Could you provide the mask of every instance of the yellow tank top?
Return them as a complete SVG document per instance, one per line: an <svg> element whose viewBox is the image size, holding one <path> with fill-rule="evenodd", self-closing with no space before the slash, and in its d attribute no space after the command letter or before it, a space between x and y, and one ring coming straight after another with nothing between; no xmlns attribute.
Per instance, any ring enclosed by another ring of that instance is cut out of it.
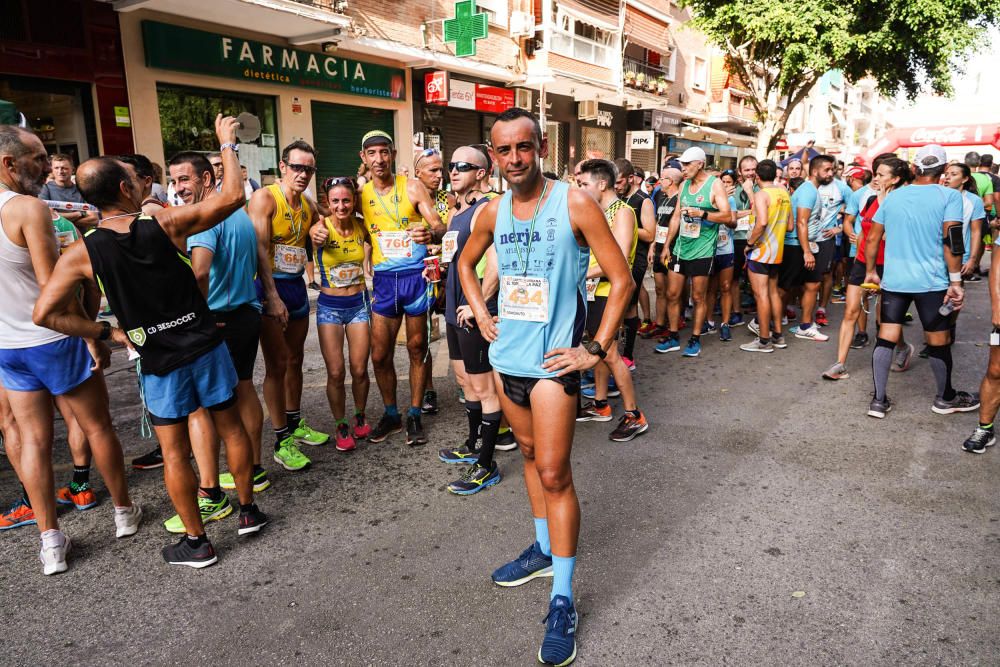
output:
<svg viewBox="0 0 1000 667"><path fill-rule="evenodd" d="M306 263L306 254L305 249L312 212L306 196L300 196L300 209L293 208L284 195L278 182L267 186L277 206L271 222L271 238L269 246L269 253L272 260L272 271L276 274L296 276L303 274Z"/></svg>
<svg viewBox="0 0 1000 667"><path fill-rule="evenodd" d="M612 226L617 212L624 207L632 214L632 240L630 250L627 258L630 269L634 262L637 244L637 232L638 230L635 212L624 200L617 199L605 209L605 216L609 226ZM610 293L610 282L605 278L601 278L594 296L607 297ZM590 260L590 266L594 266L598 264L597 259L591 251Z"/></svg>
<svg viewBox="0 0 1000 667"><path fill-rule="evenodd" d="M769 264L778 264L782 261L785 237L791 217L791 201L787 191L777 186L763 189L769 196L768 220L764 231L757 243L749 255L749 259L757 262Z"/></svg>
<svg viewBox="0 0 1000 667"><path fill-rule="evenodd" d="M407 193L407 176L397 175L393 189L389 193L380 194L376 191L373 180L364 185L360 194L362 212L366 226L372 237L372 261L376 271L404 271L423 267L423 260L426 255L426 246L410 242L406 229L414 222L427 224L409 199Z"/></svg>
<svg viewBox="0 0 1000 667"><path fill-rule="evenodd" d="M435 209L442 223L447 227L450 213L450 206L448 200L448 193L442 189L435 192Z"/></svg>
<svg viewBox="0 0 1000 667"><path fill-rule="evenodd" d="M316 262L320 277L322 287L335 288L349 287L364 283L363 269L365 237L363 229L357 221L353 221L353 230L350 236L343 237L331 218L325 218L324 223L328 232L328 240L316 251Z"/></svg>

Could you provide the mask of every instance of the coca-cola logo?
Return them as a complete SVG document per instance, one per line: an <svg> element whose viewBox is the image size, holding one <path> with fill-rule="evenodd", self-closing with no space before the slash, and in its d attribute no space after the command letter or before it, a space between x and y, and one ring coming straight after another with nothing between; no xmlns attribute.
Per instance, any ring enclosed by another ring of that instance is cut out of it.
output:
<svg viewBox="0 0 1000 667"><path fill-rule="evenodd" d="M910 142L916 144L928 144L932 143L941 144L960 144L967 141L967 132L969 128L966 126L953 126L951 127L929 128L919 128L913 131L910 136Z"/></svg>

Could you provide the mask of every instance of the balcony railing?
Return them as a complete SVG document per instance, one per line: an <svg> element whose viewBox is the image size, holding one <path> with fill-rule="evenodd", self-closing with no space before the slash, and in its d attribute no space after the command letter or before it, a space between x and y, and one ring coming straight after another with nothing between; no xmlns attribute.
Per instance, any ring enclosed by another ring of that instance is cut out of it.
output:
<svg viewBox="0 0 1000 667"><path fill-rule="evenodd" d="M669 71L665 68L631 58L625 57L623 61L624 82L626 86L666 96L670 83L668 79Z"/></svg>

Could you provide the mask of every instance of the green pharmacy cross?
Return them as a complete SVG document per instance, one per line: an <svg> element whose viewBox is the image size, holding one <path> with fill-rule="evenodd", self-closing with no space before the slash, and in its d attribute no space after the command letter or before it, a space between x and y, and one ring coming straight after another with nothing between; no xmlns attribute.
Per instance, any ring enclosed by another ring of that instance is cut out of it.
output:
<svg viewBox="0 0 1000 667"><path fill-rule="evenodd" d="M488 25L487 14L482 12L476 12L476 5L474 0L461 0L455 3L455 17L443 22L445 42L455 42L455 56L460 57L476 56L476 40L485 39L488 35Z"/></svg>

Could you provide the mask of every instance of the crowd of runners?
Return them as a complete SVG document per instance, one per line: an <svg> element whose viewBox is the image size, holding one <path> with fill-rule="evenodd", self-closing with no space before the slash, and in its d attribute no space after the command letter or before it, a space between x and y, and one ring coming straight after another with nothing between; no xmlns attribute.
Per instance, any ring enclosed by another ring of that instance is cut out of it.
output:
<svg viewBox="0 0 1000 667"><path fill-rule="evenodd" d="M977 454L996 442L992 422L1000 401L1000 270L988 271L993 307L990 363L979 394L955 390L951 382L956 321L964 303L964 281L980 281L979 265L992 240L995 190L1000 192L989 155L968 154L964 163L950 162L939 145L921 148L912 163L886 153L869 165L845 165L827 154L779 162L744 157L735 169L713 170L700 147L671 158L649 179L626 160L584 159L565 180L540 171L547 148L537 117L512 108L498 116L489 145L464 145L449 156L428 148L409 165L398 165L394 137L377 129L365 135L358 147L366 178L332 177L313 185L317 153L302 140L283 148L276 182L261 188L241 174L234 118L217 117L218 153L182 152L169 158L170 191L158 186L154 166L142 155L91 158L73 173L27 129L0 125L0 277L8 288L0 317L0 418L6 453L22 484L22 496L0 520L0 530L38 524L44 574L66 571L71 541L58 527L57 503L85 510L98 504L89 476L95 463L112 500L116 537L135 535L144 513L130 498L121 443L113 427L104 375L113 345L136 361L139 394L159 447L131 461L136 470L163 468L166 489L177 513L162 525L181 538L161 551L166 563L201 568L218 562L204 525L238 511L238 535L258 533L269 521L254 499L271 485L265 460L295 473L311 465L303 446L329 445L342 452L397 436L413 447L428 443L426 417L456 404L432 388L429 337L433 313L444 313L447 349L469 424L464 444L438 451L441 462L467 465L447 490L469 496L502 481L495 451L520 449L536 539L521 554L491 574L497 586L518 586L540 576L553 579L540 662L564 665L575 659L577 618L571 590L581 515L569 463L576 422L612 422L614 397L622 403L610 440L627 442L652 428L638 403L634 378L637 337L660 353L691 357L726 354L725 345L702 348L704 335L728 344L745 324L747 342L731 346L750 353L780 353L794 336L831 359L826 380L848 379L848 353L871 347L873 395L866 414L883 419L893 406L887 392L890 373L907 371L914 353L927 358L937 384L930 409L940 414L980 410L980 424L962 447ZM330 415L302 413L304 347L313 314L326 371ZM71 481L57 489L52 471L54 408L63 416L74 469ZM400 334L406 344L409 395L400 403L394 350ZM919 347L902 336L913 309L925 334ZM371 366L381 402L378 419L368 419ZM839 332L825 331L832 302L845 307ZM264 361L263 406L253 381L258 349ZM264 432L264 404L272 427ZM314 428L332 422L329 435ZM654 294L644 285L651 271Z"/></svg>

